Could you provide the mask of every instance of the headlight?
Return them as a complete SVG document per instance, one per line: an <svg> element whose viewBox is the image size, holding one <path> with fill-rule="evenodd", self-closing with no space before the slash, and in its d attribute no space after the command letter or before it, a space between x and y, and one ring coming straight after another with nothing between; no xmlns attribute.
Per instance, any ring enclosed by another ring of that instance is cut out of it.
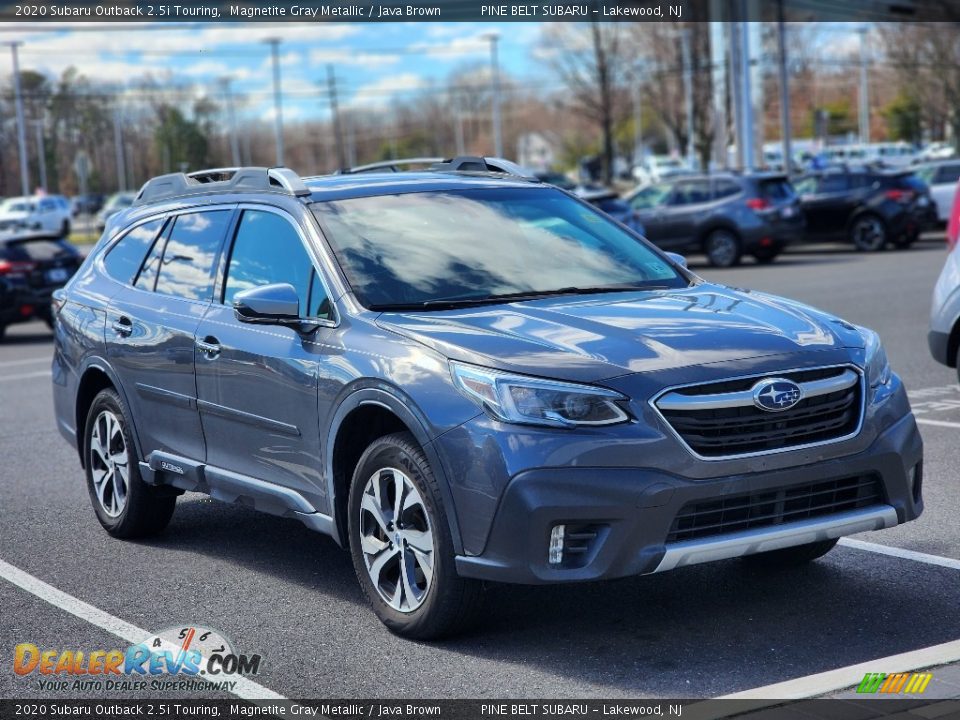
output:
<svg viewBox="0 0 960 720"><path fill-rule="evenodd" d="M864 367L870 388L875 388L889 383L892 373L887 357L879 336L876 332L859 326L858 330L864 339L865 343L865 356Z"/></svg>
<svg viewBox="0 0 960 720"><path fill-rule="evenodd" d="M451 362L451 372L458 390L500 420L511 423L566 427L585 425L609 425L626 421L630 418L616 403L627 399L617 392L597 387L545 380L509 374L480 367Z"/></svg>

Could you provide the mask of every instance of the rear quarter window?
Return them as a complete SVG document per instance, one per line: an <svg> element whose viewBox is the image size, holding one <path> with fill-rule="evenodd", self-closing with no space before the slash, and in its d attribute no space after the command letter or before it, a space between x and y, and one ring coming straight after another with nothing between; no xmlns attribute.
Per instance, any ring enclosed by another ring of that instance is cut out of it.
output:
<svg viewBox="0 0 960 720"><path fill-rule="evenodd" d="M139 225L131 230L109 249L103 261L103 265L106 272L111 278L126 284L130 284L143 262L146 254L163 225L163 219L158 219Z"/></svg>

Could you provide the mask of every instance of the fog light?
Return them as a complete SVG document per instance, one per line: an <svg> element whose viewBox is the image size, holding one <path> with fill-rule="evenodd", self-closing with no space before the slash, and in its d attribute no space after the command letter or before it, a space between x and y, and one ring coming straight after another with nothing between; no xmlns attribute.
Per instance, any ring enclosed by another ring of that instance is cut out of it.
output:
<svg viewBox="0 0 960 720"><path fill-rule="evenodd" d="M549 551L548 560L550 565L557 565L562 563L563 559L564 538L565 532L565 525L560 524L553 527L550 536Z"/></svg>

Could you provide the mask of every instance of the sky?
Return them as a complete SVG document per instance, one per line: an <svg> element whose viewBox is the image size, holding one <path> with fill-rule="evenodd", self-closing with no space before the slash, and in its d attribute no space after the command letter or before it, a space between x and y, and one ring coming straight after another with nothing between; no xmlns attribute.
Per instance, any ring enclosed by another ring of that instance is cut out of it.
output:
<svg viewBox="0 0 960 720"><path fill-rule="evenodd" d="M326 83L327 64L334 64L342 106L369 109L388 106L393 98L408 98L421 88L442 87L451 71L470 65L490 63L490 44L484 34L499 32L500 61L503 72L531 83L548 77L542 63L535 58L540 23L432 23L306 24L281 23L172 25L160 24L72 26L68 24L21 27L0 24L0 42L21 39L20 66L56 77L71 65L92 80L128 88L131 79L151 73L162 82L168 73L172 83L191 86L192 95L221 97L217 79L230 76L236 93L246 98L237 111L250 119L273 120L272 71L269 46L262 41L270 37L281 37L280 54L285 122L326 116L326 96L318 93L318 83ZM0 83L9 84L12 63L8 51L0 47Z"/></svg>

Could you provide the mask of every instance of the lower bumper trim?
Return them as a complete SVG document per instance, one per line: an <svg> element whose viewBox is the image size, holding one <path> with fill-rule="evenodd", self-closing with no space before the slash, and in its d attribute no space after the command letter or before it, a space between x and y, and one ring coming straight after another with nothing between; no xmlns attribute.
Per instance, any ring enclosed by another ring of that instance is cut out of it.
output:
<svg viewBox="0 0 960 720"><path fill-rule="evenodd" d="M891 506L882 505L806 520L794 522L773 528L755 529L713 538L692 540L667 544L665 554L654 572L662 572L689 565L715 561L832 539L861 532L878 530L898 525L897 511Z"/></svg>

